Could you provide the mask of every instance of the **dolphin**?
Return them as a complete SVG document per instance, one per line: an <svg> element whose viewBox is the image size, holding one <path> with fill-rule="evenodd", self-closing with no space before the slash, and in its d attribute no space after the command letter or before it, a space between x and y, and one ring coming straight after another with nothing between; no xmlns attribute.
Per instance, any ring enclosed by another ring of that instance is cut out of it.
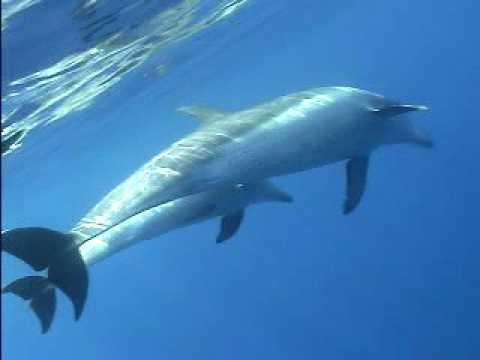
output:
<svg viewBox="0 0 480 360"><path fill-rule="evenodd" d="M178 198L221 186L253 182L263 179L299 172L337 162L347 160L347 197L344 204L344 213L350 213L358 205L365 189L370 154L380 146L388 144L410 143L429 148L433 146L432 141L415 128L406 113L427 110L426 106L404 104L371 92L351 87L322 87L286 95L243 111L229 112L203 107L183 107L178 110L196 118L202 123L197 130L176 142L153 158L116 188L92 210L92 215L113 226L147 209ZM110 198L129 199L129 206L119 208Z"/></svg>
<svg viewBox="0 0 480 360"><path fill-rule="evenodd" d="M202 124L197 130L174 143L154 157L113 190L86 215L105 228L83 242L88 242L135 216L155 207L183 197L226 186L251 183L273 177L299 172L337 162L346 160L347 190L343 210L345 214L352 212L358 205L365 191L370 154L382 145L408 143L428 148L433 146L432 141L415 128L406 113L427 110L426 106L405 104L365 90L349 87L320 87L283 96L244 110L232 112L202 107L184 107L179 110L198 119ZM81 257L76 247L66 255L65 248L58 245L59 241L39 236L31 236L20 242L12 236L7 250L2 243L2 249L27 261L34 257L41 259L41 269L48 268L51 281L67 293L65 284L69 283L70 298L82 305L85 301L86 289L76 286L74 264L78 264ZM42 249L50 248L49 256L45 255L45 251L33 251L34 245L41 239Z"/></svg>
<svg viewBox="0 0 480 360"><path fill-rule="evenodd" d="M71 300L74 306L76 320L80 317L84 306L88 282L86 267L93 265L138 242L150 239L174 230L216 217L221 217L220 230L215 241L219 244L231 238L238 230L243 220L246 207L253 204L270 201L291 203L294 198L267 180L254 183L229 186L183 197L143 212L96 236L100 232L105 229L105 225L97 221L88 214L79 221L69 233L65 234L45 228L18 228L2 233L2 249L15 255L29 264L37 271L43 268L41 256L49 257L58 251L49 247L49 240L68 253L68 247L78 248L79 257L66 256L67 263L63 260L52 260L49 266L48 277L38 276L27 276L14 281L3 289L2 293L12 293L30 302L30 306L40 321L43 334L48 331L52 323L56 307L55 287L60 288ZM121 199L109 199L117 202L118 206L129 206ZM27 243L31 239L38 239L38 243L33 246Z"/></svg>

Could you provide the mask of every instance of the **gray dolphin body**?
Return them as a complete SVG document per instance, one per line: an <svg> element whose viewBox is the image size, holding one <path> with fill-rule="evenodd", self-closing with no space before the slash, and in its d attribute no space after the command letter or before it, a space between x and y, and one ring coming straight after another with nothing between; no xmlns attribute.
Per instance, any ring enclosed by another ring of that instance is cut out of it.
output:
<svg viewBox="0 0 480 360"><path fill-rule="evenodd" d="M253 182L263 179L297 172L344 160L350 160L347 166L349 184L344 211L349 212L357 205L363 192L369 156L379 146L387 144L411 143L426 147L432 147L432 142L415 130L408 118L399 115L410 111L427 110L425 106L405 105L367 91L346 87L324 87L287 95L246 110L230 113L206 108L184 107L179 110L199 118L203 122L198 130L178 141L152 159L103 199L87 216L100 219L102 223L114 225L147 208L184 196L221 186ZM120 199L129 206L119 208L112 199ZM135 185L141 183L147 191Z"/></svg>
<svg viewBox="0 0 480 360"><path fill-rule="evenodd" d="M65 235L43 230L42 242L37 241L29 229L11 230L2 242L2 249L26 261L36 270L48 269L48 283L53 284L69 296L75 307L77 319L80 315L86 298L88 282L85 262L80 249L90 242L105 236L128 223L134 218L157 206L162 206L190 195L232 187L238 184L251 184L268 178L302 171L340 161L347 160L347 196L344 206L344 212L349 214L358 204L365 190L370 153L385 144L410 143L426 147L432 147L431 141L417 132L408 118L403 114L411 111L426 110L425 106L406 105L367 91L346 87L325 87L300 92L278 98L243 111L228 112L196 107L188 107L179 109L200 119L202 123L198 130L178 141L152 159L112 191L87 214L75 231L86 234L80 242L74 235L66 242ZM102 224L92 232L86 231L87 223ZM234 230L239 216L230 227Z"/></svg>

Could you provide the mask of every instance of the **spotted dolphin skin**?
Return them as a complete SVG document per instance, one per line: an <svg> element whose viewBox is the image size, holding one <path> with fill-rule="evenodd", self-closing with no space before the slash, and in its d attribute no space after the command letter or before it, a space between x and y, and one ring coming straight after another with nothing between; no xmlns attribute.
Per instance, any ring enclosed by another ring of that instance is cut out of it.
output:
<svg viewBox="0 0 480 360"><path fill-rule="evenodd" d="M86 219L102 225L102 229L81 242L85 244L150 209L183 197L239 184L248 184L272 177L294 173L346 160L347 188L343 211L349 214L359 203L365 190L370 154L381 145L408 143L431 148L432 142L416 130L406 113L414 111L427 110L425 106L404 104L367 91L349 87L322 87L287 95L242 111L230 112L200 107L184 107L179 110L201 120L201 125L197 130L176 142L153 158L112 191L86 215ZM69 260L63 247L52 245L51 254L59 254L62 247L62 256L57 255L53 267L43 256L41 265L49 268L49 279L68 294L73 301L83 306L86 296L86 288L77 285L82 281L73 281L64 273L73 274L82 273L72 269L81 257L77 244L69 246L76 251L68 251ZM27 253L35 253L33 243L39 243L31 236L22 242L11 236L8 251L2 243L3 249L21 258ZM69 272L57 270L69 268Z"/></svg>

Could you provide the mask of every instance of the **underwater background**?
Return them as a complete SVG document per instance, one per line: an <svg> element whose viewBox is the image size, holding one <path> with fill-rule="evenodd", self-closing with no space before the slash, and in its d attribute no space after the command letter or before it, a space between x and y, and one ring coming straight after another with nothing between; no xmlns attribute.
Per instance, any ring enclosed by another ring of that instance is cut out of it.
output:
<svg viewBox="0 0 480 360"><path fill-rule="evenodd" d="M312 87L342 85L363 88L406 102L425 104L432 110L411 117L436 141L432 151L405 145L382 148L373 155L366 194L358 209L348 217L341 214L345 183L343 163L273 180L296 198L293 204L266 203L249 208L240 232L225 244L215 245L218 219L175 231L119 253L90 269L91 284L84 315L75 323L70 302L61 295L51 332L41 336L38 321L22 301L12 296L2 296L2 356L6 359L281 359L480 359L480 233L479 88L480 76L478 16L480 5L476 1L296 0L240 0L96 1L2 0L2 140L14 136L16 141L2 158L2 230L23 226L43 226L66 232L103 196L156 153L197 127L197 122L174 111L181 105L201 105L234 110L251 106L268 99ZM31 270L22 262L2 253L2 286Z"/></svg>

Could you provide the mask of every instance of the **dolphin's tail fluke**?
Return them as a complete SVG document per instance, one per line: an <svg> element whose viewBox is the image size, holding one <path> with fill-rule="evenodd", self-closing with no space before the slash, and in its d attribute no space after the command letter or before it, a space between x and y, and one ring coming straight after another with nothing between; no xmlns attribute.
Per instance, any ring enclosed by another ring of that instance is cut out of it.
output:
<svg viewBox="0 0 480 360"><path fill-rule="evenodd" d="M30 301L30 306L40 321L42 329L42 333L46 333L49 329L52 322L56 307L56 299L55 288L53 287L48 279L42 276L25 276L27 277L20 278L7 285L2 291L2 293L11 293L20 297L26 301Z"/></svg>
<svg viewBox="0 0 480 360"><path fill-rule="evenodd" d="M55 308L55 294L52 287L58 287L71 301L74 307L75 319L79 319L83 310L86 299L88 287L88 274L86 265L81 256L73 236L44 228L31 227L13 229L2 233L2 250L22 260L37 271L48 270L47 277L33 276L18 279L3 289L2 293L13 293L31 302L31 306L41 321L43 333L47 331L52 320Z"/></svg>

